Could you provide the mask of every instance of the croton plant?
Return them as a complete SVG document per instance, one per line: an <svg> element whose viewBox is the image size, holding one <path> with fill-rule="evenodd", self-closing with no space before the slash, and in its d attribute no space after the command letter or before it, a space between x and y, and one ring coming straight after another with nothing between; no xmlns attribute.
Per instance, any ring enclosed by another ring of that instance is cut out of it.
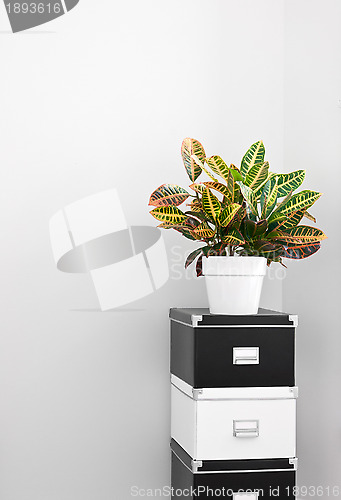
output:
<svg viewBox="0 0 341 500"><path fill-rule="evenodd" d="M242 159L240 169L232 164L228 166L220 156L207 157L201 142L187 137L182 144L181 153L186 171L191 181L190 192L176 184L163 184L152 193L149 204L155 207L150 213L161 223L158 227L175 230L190 240L195 240L204 244L189 254L185 263L186 268L196 260L196 270L199 277L202 273L202 257L223 255L262 256L266 258L269 266L273 261L283 264L282 258L303 259L317 252L320 247L320 242L327 237L320 229L306 225L299 225L304 217L316 223L316 220L308 211L321 195L318 191L304 190L293 194L301 185L305 176L305 170L299 170L286 174L278 174L270 172L268 163L265 159L265 149L262 141L258 141L250 147ZM203 174L207 177L200 182L196 180ZM178 208L185 203L183 210Z"/></svg>

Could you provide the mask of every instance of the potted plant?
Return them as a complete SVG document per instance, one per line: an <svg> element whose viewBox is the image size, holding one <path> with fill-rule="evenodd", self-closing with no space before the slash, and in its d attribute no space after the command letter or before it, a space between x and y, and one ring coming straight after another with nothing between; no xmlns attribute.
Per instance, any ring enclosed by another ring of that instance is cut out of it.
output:
<svg viewBox="0 0 341 500"><path fill-rule="evenodd" d="M317 252L325 235L320 229L306 225L299 225L304 217L316 223L314 218L308 211L322 194L316 191L304 190L293 194L301 185L305 176L304 169L285 174L270 173L269 164L265 159L265 149L261 140L250 147L242 159L240 169L232 164L228 166L220 156L207 157L202 144L195 139L187 138L182 142L181 153L185 168L191 181L190 192L176 184L163 184L152 193L149 204L155 207L150 213L161 223L158 227L176 230L186 238L204 243L190 253L185 262L185 268L196 261L197 276L205 275L211 314L257 314L263 279L266 272L266 265L277 262L283 265L283 258L303 259ZM203 173L207 177L201 182L196 181ZM178 207L184 204L186 208L182 210Z"/></svg>

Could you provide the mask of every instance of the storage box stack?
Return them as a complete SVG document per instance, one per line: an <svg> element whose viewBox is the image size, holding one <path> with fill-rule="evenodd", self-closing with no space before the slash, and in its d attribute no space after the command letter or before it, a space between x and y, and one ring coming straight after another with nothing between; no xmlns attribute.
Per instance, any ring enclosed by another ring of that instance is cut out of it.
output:
<svg viewBox="0 0 341 500"><path fill-rule="evenodd" d="M228 498L235 500L280 499L293 500L297 465L296 450L296 401L298 392L295 383L295 331L298 317L261 308L256 316L226 316L210 315L208 309L171 309L171 408L172 493L174 498Z"/></svg>

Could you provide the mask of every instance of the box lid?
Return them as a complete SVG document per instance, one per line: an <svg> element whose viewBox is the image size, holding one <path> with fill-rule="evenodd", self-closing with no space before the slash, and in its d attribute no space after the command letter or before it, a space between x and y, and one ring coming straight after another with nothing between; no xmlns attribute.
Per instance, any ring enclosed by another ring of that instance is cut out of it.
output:
<svg viewBox="0 0 341 500"><path fill-rule="evenodd" d="M227 327L250 326L272 326L295 327L298 325L298 316L286 313L260 308L257 315L211 315L208 308L171 308L169 316L173 320L195 327Z"/></svg>

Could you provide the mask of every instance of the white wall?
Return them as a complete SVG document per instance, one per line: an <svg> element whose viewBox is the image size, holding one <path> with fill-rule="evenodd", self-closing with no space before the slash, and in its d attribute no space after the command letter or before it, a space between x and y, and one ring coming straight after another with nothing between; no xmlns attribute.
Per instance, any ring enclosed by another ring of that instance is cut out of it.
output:
<svg viewBox="0 0 341 500"><path fill-rule="evenodd" d="M299 480L301 485L329 486L340 485L341 457L341 398L340 394L341 366L340 360L341 344L339 315L340 303L340 264L339 251L341 242L337 216L339 198L341 150L341 110L337 103L341 96L341 72L340 59L341 37L339 22L341 17L341 3L335 0L320 1L286 0L285 5L285 136L284 145L286 170L306 168L307 174L304 186L325 193L311 210L317 219L317 226L323 229L328 237L318 253L305 261L290 263L284 289L285 308L299 314L297 365L300 390L298 421L298 452L300 457Z"/></svg>
<svg viewBox="0 0 341 500"><path fill-rule="evenodd" d="M0 497L4 500L95 500L130 499L130 486L155 487L169 483L169 458L168 307L175 306L207 305L204 287L201 280L177 279L182 264L177 257L193 247L175 234L165 233L171 267L171 280L160 292L119 311L100 313L88 276L66 275L55 271L48 238L48 219L65 204L112 186L118 189L130 224L154 224L148 213L147 203L150 192L163 182L187 183L179 152L181 140L188 135L202 140L209 154L219 154L228 161L238 162L247 147L254 141L263 138L272 168L277 171L303 165L309 153L310 184L333 195L337 186L328 180L329 168L336 172L337 150L334 122L315 120L309 100L319 92L320 118L323 95L330 90L331 75L317 76L323 90L318 89L312 60L304 62L306 86L297 93L289 73L292 64L299 73L302 65L295 49L307 19L298 26L287 8L286 21L289 25L286 64L287 76L284 80L284 1L262 0L204 0L144 1L83 0L67 15L34 31L11 36L4 9L0 13L0 35L2 70L0 85L2 182L0 199L2 224L1 274L0 396L1 400ZM328 319L327 304L320 305L321 290L329 296L328 308L333 311L332 293L326 286L332 278L335 242L310 262L291 267L287 289L288 307L301 315L300 344L301 367L310 367L305 379L301 369L302 398L300 418L300 446L305 479L310 480L309 471L321 470L323 482L334 471L328 446L319 438L321 457L310 440L322 435L322 410L315 422L308 418L314 412L317 395L334 411L330 384L331 370L338 375L336 321ZM318 60L323 70L332 71L338 36L329 34L329 25L337 12L337 4L330 3L321 29L328 38ZM262 304L281 308L281 283L268 280ZM330 236L337 232L328 219L332 197L326 195L315 214ZM330 113L336 122L336 82L333 96L329 97ZM313 318L305 303L307 295L322 319ZM310 47L319 48L312 28L308 30ZM286 123L283 106L284 82L286 86ZM304 2L296 8L303 22ZM336 412L330 421L336 430ZM321 282L316 289L316 268ZM324 458L329 459L328 465L319 467ZM319 142L321 132L326 145Z"/></svg>

